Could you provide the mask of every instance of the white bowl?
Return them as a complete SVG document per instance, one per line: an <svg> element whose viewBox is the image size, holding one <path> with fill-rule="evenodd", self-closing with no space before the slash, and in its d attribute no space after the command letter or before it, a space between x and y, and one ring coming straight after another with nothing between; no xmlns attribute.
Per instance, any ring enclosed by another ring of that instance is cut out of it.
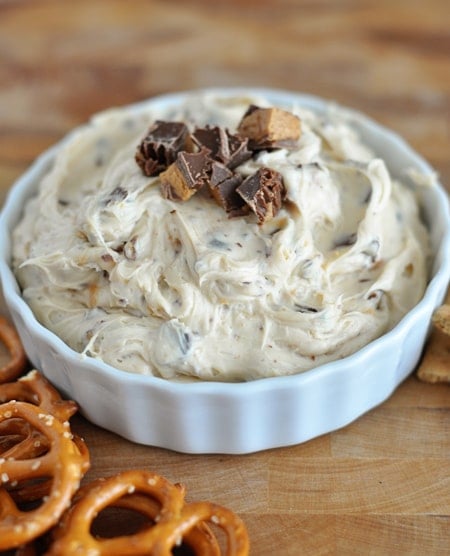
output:
<svg viewBox="0 0 450 556"><path fill-rule="evenodd" d="M56 145L41 156L11 189L0 218L0 276L6 303L32 364L39 369L67 396L76 400L87 419L132 441L189 453L248 453L271 448L297 444L345 426L389 397L396 387L412 372L420 357L428 332L431 315L444 298L450 276L450 219L448 197L442 186L424 188L423 210L430 227L434 259L431 278L423 299L389 332L351 356L293 376L260 379L245 383L224 383L210 382L178 383L159 378L130 374L73 351L54 334L39 324L22 298L19 287L10 266L10 234L20 217L26 199L35 193L39 180L49 167L60 145ZM348 110L349 115L364 141L386 160L391 173L398 175L406 168L413 168L424 174L433 175L433 169L399 137L361 114ZM265 97L274 104L288 107L295 103L320 113L326 110L328 102L315 97L276 90L260 89L221 89L214 91L229 96L248 94ZM170 107L184 100L189 92L162 96L131 106L132 111L143 111L150 103L156 107Z"/></svg>

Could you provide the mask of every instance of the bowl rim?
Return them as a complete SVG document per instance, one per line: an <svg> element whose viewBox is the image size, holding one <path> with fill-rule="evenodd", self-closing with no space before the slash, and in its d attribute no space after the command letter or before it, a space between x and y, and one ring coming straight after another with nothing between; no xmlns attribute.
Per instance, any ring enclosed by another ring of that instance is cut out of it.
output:
<svg viewBox="0 0 450 556"><path fill-rule="evenodd" d="M6 238L7 245L0 255L0 277L6 304L11 312L11 308L26 316L28 325L34 334L70 359L85 364L105 376L139 385L151 386L161 391L179 393L194 393L202 395L216 394L219 388L222 396L244 396L257 391L280 390L286 387L295 388L316 379L318 374L325 375L338 373L356 359L370 357L380 344L401 334L407 325L406 321L420 319L436 296L436 290L450 279L450 257L446 254L450 253L450 213L448 193L438 179L434 188L447 223L435 259L441 255L442 263L428 283L423 298L390 330L349 356L323 364L309 370L290 375L260 378L245 382L233 382L209 381L179 382L154 376L137 374L117 369L102 361L76 352L55 334L39 323L20 294L20 289L10 266L10 234L19 217L18 204L36 192L38 185L37 177L41 175L63 145L77 130L88 125L89 121L76 127L55 144L41 153L13 184L8 192L0 214L0 238ZM430 164L397 133L363 113L330 100L314 95L280 89L250 86L246 87L213 87L187 90L157 95L141 101L116 107L138 112L159 105L174 105L189 96L201 93L214 94L227 97L247 95L266 97L272 104L292 105L293 103L321 111L331 104L350 117L368 128L389 138L392 143L414 161L419 170L426 174L436 174ZM110 109L92 115L96 116Z"/></svg>

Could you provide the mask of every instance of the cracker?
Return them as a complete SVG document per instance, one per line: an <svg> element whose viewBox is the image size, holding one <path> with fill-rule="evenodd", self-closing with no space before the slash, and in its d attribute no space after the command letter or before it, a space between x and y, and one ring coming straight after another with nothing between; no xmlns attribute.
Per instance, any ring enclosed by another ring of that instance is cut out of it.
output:
<svg viewBox="0 0 450 556"><path fill-rule="evenodd" d="M450 337L450 304L444 304L437 309L434 314L432 320L433 325L439 330L445 334Z"/></svg>
<svg viewBox="0 0 450 556"><path fill-rule="evenodd" d="M432 322L432 330L426 346L424 354L417 370L417 377L424 382L433 383L450 383L450 303L448 303L450 294L448 293L446 301L448 302L440 306L433 315Z"/></svg>

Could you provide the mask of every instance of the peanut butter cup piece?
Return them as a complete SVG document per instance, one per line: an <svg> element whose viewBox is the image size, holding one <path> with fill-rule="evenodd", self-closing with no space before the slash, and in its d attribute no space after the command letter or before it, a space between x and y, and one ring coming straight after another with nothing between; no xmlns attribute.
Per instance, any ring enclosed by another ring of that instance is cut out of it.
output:
<svg viewBox="0 0 450 556"><path fill-rule="evenodd" d="M252 152L248 148L248 139L235 134L231 134L228 130L218 126L207 126L203 128L196 128L191 136L194 143L200 148L205 147L209 152L209 156L213 159L233 169L247 160L252 157Z"/></svg>
<svg viewBox="0 0 450 556"><path fill-rule="evenodd" d="M222 163L215 161L212 164L210 179L208 183L212 194L217 203L232 217L237 216L242 216L250 211L244 200L236 191L237 187L242 183L243 179L241 175L232 171Z"/></svg>
<svg viewBox="0 0 450 556"><path fill-rule="evenodd" d="M247 178L237 187L236 191L258 218L258 224L262 224L275 216L279 210L285 197L286 193L282 177L280 173L270 168L263 167Z"/></svg>
<svg viewBox="0 0 450 556"><path fill-rule="evenodd" d="M189 153L181 150L177 155L176 160L164 171L160 175L162 194L164 198L177 201L186 201L202 187L208 182L211 169L211 161L205 149L203 149L197 153Z"/></svg>
<svg viewBox="0 0 450 556"><path fill-rule="evenodd" d="M249 138L249 146L251 149L258 150L274 148L292 148L300 137L301 133L301 123L299 118L290 112L275 107L269 108L263 108L251 105L244 115L238 127L238 133L243 136Z"/></svg>
<svg viewBox="0 0 450 556"><path fill-rule="evenodd" d="M146 176L155 176L159 174L174 162L179 151L186 149L189 134L187 126L183 123L179 122L170 122L158 120L149 128L146 136L142 140L136 151L135 160Z"/></svg>

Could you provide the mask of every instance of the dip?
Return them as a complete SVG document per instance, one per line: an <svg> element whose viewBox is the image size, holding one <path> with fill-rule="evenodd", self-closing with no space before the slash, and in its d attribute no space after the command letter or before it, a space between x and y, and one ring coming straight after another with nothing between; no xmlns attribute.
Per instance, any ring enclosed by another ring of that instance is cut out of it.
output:
<svg viewBox="0 0 450 556"><path fill-rule="evenodd" d="M27 301L38 320L76 351L101 360L121 370L171 379L246 381L264 377L295 374L351 354L392 328L421 299L427 283L428 233L420 218L420 208L414 188L391 177L385 163L363 144L342 110L332 106L325 117L296 106L281 107L299 118L302 134L287 146L260 148L232 171L244 180L266 167L281 176L284 188L283 202L271 217L263 221L252 211L238 215L227 213L205 186L183 201L163 194L161 174L147 177L136 161L136 150L154 121L184 122L191 133L197 126L219 126L234 134L250 106L269 107L263 98L228 98L207 94L193 96L180 108L157 112L150 107L144 114L125 108L106 111L70 135L59 150L52 168L40 183L38 195L30 200L13 235L13 267Z"/></svg>

